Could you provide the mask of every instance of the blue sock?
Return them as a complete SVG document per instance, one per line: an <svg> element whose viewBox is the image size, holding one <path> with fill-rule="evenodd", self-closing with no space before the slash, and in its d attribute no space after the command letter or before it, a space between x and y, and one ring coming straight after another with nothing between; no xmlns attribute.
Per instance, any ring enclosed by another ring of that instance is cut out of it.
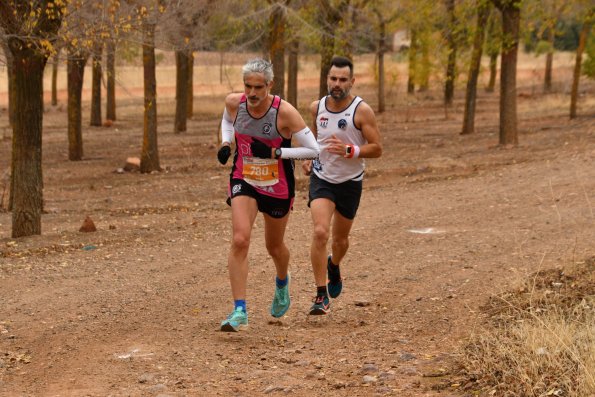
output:
<svg viewBox="0 0 595 397"><path fill-rule="evenodd" d="M283 280L282 280L277 277L276 278L276 284L277 288L282 288L286 286L288 282L288 277L287 277Z"/></svg>
<svg viewBox="0 0 595 397"><path fill-rule="evenodd" d="M238 307L242 308L243 311L246 312L246 300L234 300L234 308L238 308Z"/></svg>

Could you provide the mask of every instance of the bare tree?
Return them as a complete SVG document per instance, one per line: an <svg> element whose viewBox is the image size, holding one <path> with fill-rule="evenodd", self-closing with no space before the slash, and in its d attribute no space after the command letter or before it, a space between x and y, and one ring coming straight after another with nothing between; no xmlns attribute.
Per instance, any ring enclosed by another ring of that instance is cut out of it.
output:
<svg viewBox="0 0 595 397"><path fill-rule="evenodd" d="M51 91L51 105L55 107L58 103L57 85L58 73L60 58L61 48L59 47L56 52L56 53L52 58L52 68Z"/></svg>
<svg viewBox="0 0 595 397"><path fill-rule="evenodd" d="M270 59L273 65L274 79L271 93L283 97L285 96L285 55L287 19L287 12L286 8L291 0L284 0L280 2L269 0L271 7L269 18L267 49Z"/></svg>
<svg viewBox="0 0 595 397"><path fill-rule="evenodd" d="M194 70L194 52L190 49L187 54L188 60L188 68L187 91L187 119L191 119L193 115L194 83L193 84L194 78L193 80Z"/></svg>
<svg viewBox="0 0 595 397"><path fill-rule="evenodd" d="M68 98L68 156L69 160L74 161L82 160L83 156L82 121L82 92L84 77L85 66L87 61L88 55L85 50L79 50L70 46L67 63L67 76Z"/></svg>
<svg viewBox="0 0 595 397"><path fill-rule="evenodd" d="M387 51L389 51L388 36L388 25L397 18L398 14L395 10L391 15L391 11L388 5L383 3L384 4L376 4L371 8L376 17L377 39L376 55L378 62L377 72L378 74L378 112L380 113L384 112L386 107L385 102L385 75L384 56Z"/></svg>
<svg viewBox="0 0 595 397"><path fill-rule="evenodd" d="M157 102L156 79L155 42L155 23L151 21L144 21L143 26L143 43L142 47L143 55L144 85L144 123L140 170L144 173L161 170L159 158L157 135Z"/></svg>
<svg viewBox="0 0 595 397"><path fill-rule="evenodd" d="M97 41L93 49L92 56L92 90L91 103L90 126L102 126L101 100L101 85L103 73L102 72L102 63L103 43Z"/></svg>
<svg viewBox="0 0 595 397"><path fill-rule="evenodd" d="M489 79L486 88L486 92L494 92L497 74L497 62L501 49L501 30L498 19L500 18L500 14L495 8L490 12L487 23L486 48L486 53L489 57Z"/></svg>
<svg viewBox="0 0 595 397"><path fill-rule="evenodd" d="M580 80L582 61L582 55L585 49L590 29L595 19L595 6L588 11L586 18L585 17L579 38L579 44L576 52L575 63L571 93L570 110L570 119L576 118L577 114L577 105L579 81Z"/></svg>
<svg viewBox="0 0 595 397"><path fill-rule="evenodd" d="M290 40L289 44L288 53L288 72L287 95L287 101L297 108L298 104L298 69L299 71L298 62L299 48L300 46L299 41L296 36Z"/></svg>
<svg viewBox="0 0 595 397"><path fill-rule="evenodd" d="M419 43L418 34L416 29L411 29L410 34L410 46L408 50L408 70L407 93L411 95L415 93L416 75L417 65L418 61L419 47Z"/></svg>
<svg viewBox="0 0 595 397"><path fill-rule="evenodd" d="M106 119L112 121L116 120L116 80L115 57L116 51L116 39L108 39L106 47Z"/></svg>
<svg viewBox="0 0 595 397"><path fill-rule="evenodd" d="M477 10L476 28L474 33L473 46L469 68L468 80L466 89L465 106L461 135L470 134L475 131L474 124L477 93L477 85L480 68L483 49L483 45L485 38L485 28L489 13L489 4L484 0L477 0L476 4Z"/></svg>
<svg viewBox="0 0 595 397"><path fill-rule="evenodd" d="M176 107L174 129L174 133L179 133L187 130L188 95L189 65L188 51L184 49L175 50L176 64Z"/></svg>
<svg viewBox="0 0 595 397"><path fill-rule="evenodd" d="M452 105L454 94L454 88L456 76L456 66L457 48L455 31L457 24L455 12L455 0L445 0L446 9L448 18L447 28L445 36L448 49L448 56L445 80L444 93L444 103L446 107Z"/></svg>
<svg viewBox="0 0 595 397"><path fill-rule="evenodd" d="M518 145L517 117L516 86L516 74L518 51L520 24L520 5L518 1L514 0L491 0L494 5L499 9L502 15L502 29L503 39L501 63L500 88L500 112L499 143L503 145L511 144Z"/></svg>
<svg viewBox="0 0 595 397"><path fill-rule="evenodd" d="M11 194L13 194L12 211L12 238L41 234L41 217L43 202L42 153L43 85L43 73L53 47L48 38L54 37L61 25L63 9L52 0L24 2L19 0L2 0L0 4L0 26L6 36L0 39L7 42L10 53L13 58L14 86L14 109L15 115L13 127L12 158L12 183ZM24 23L24 21L33 21L36 23Z"/></svg>

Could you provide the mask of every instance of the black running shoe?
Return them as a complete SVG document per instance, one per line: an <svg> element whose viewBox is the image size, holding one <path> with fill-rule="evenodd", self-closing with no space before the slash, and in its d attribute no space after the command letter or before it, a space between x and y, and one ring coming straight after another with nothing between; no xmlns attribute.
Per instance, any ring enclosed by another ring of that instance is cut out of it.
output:
<svg viewBox="0 0 595 397"><path fill-rule="evenodd" d="M325 296L320 295L322 296L316 296L314 300L314 303L311 308L309 314L312 315L323 315L327 314L330 310L330 301L328 297L329 296L323 295Z"/></svg>

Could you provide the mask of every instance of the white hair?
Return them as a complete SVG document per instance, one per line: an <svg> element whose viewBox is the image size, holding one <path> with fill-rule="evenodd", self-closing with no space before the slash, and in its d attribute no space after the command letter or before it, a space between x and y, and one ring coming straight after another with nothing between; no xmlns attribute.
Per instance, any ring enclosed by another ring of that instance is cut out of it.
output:
<svg viewBox="0 0 595 397"><path fill-rule="evenodd" d="M264 75L265 81L267 84L274 80L273 66L272 63L265 60L261 58L257 58L248 61L242 68L242 73L243 77L251 73L261 73Z"/></svg>

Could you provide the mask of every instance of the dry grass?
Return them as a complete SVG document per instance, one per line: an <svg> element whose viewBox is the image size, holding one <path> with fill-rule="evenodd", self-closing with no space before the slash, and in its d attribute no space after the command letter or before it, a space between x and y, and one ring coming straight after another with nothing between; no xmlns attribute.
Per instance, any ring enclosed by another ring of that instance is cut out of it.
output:
<svg viewBox="0 0 595 397"><path fill-rule="evenodd" d="M466 345L463 365L467 380L466 389L477 395L514 396L595 396L595 257L566 269L539 272L520 289L493 298L484 308L488 318L481 331L475 333Z"/></svg>

